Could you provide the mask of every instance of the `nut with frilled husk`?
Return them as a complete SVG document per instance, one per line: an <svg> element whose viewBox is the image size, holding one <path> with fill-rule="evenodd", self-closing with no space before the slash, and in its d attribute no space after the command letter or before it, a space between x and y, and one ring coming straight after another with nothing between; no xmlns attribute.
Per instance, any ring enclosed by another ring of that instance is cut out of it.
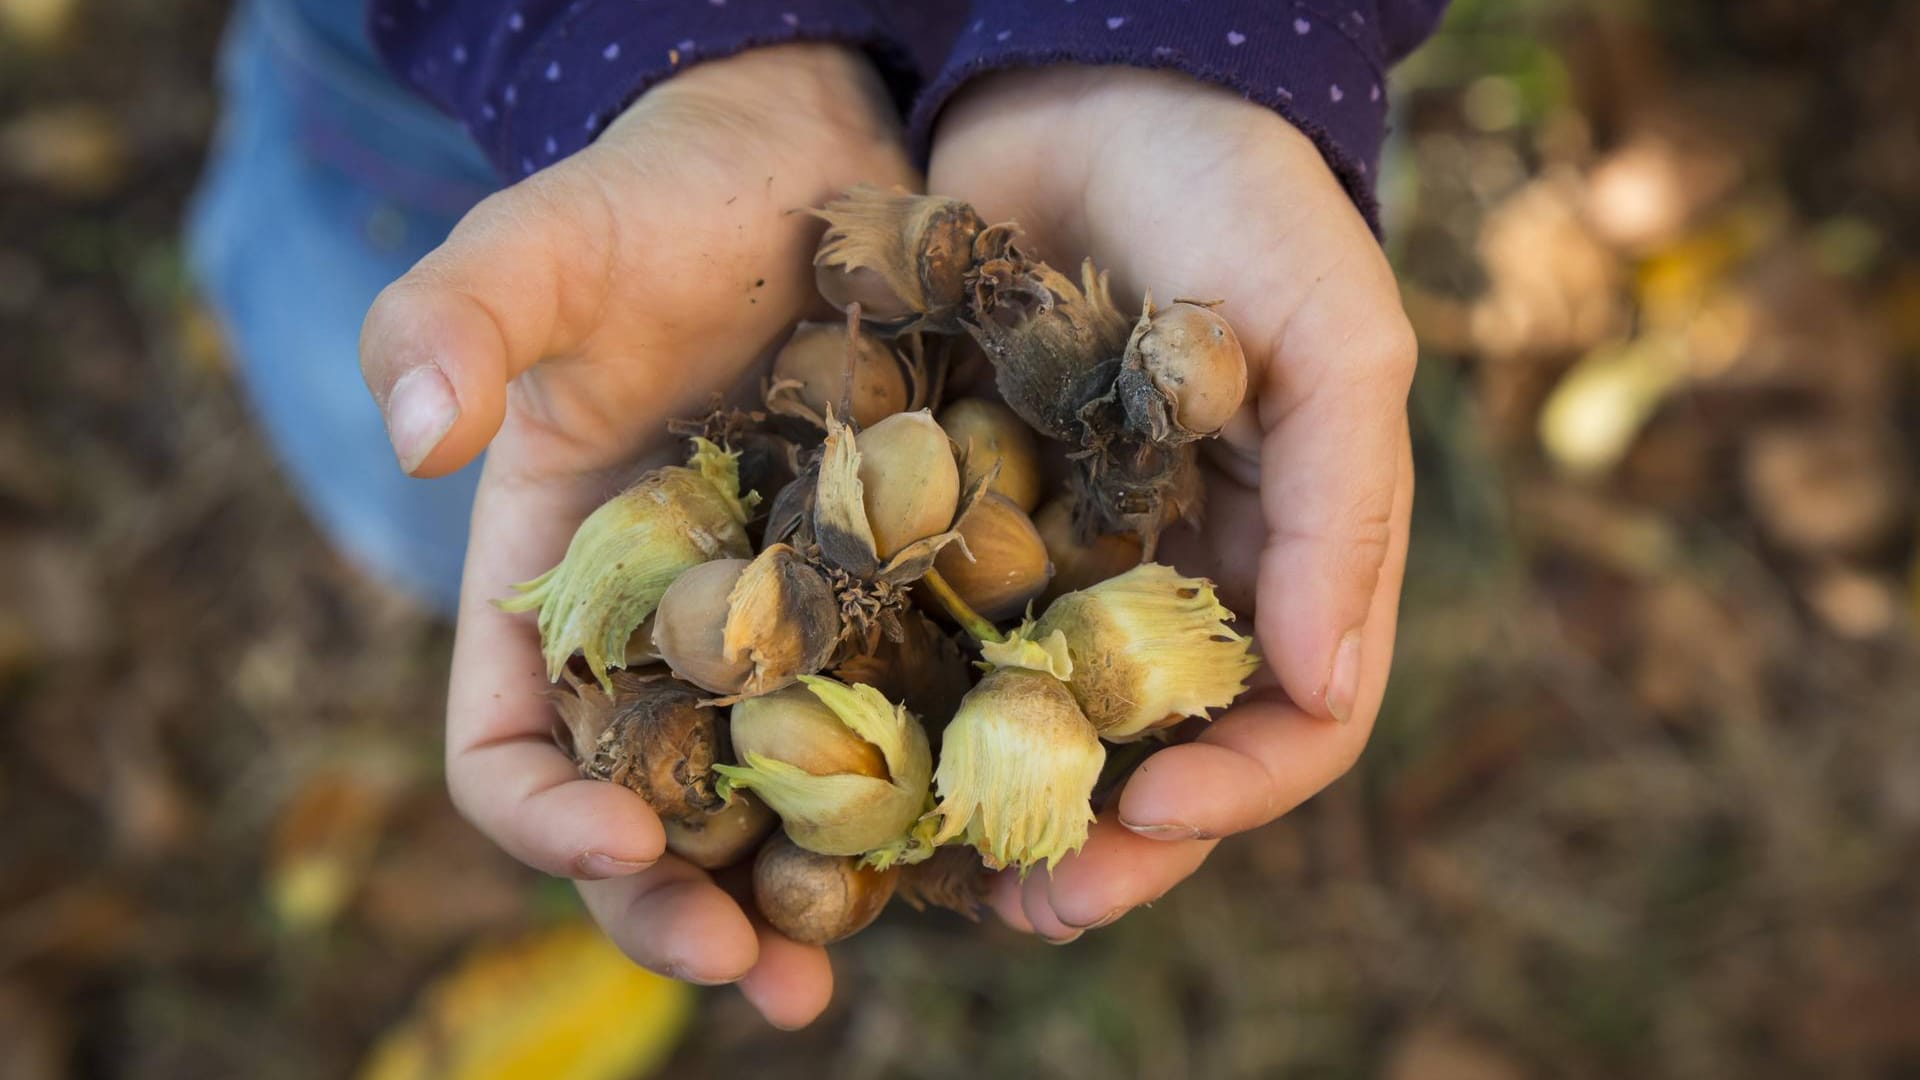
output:
<svg viewBox="0 0 1920 1080"><path fill-rule="evenodd" d="M734 792L725 805L714 811L676 820L662 821L668 851L703 869L713 870L731 866L744 860L767 836L777 823L777 818L767 806L746 792Z"/></svg>
<svg viewBox="0 0 1920 1080"><path fill-rule="evenodd" d="M948 333L956 329L975 240L983 225L971 206L957 200L861 185L815 213L829 224L814 260L817 287L824 298L843 311L858 303L864 318L889 327L923 327Z"/></svg>
<svg viewBox="0 0 1920 1080"><path fill-rule="evenodd" d="M713 770L721 745L720 712L700 704L700 690L662 675L643 676L625 672L612 673L609 692L565 674L566 688L552 691L552 699L568 733L568 747L586 777L618 783L641 795L663 819L672 820L704 815L720 808L724 801L716 791L717 777Z"/></svg>
<svg viewBox="0 0 1920 1080"><path fill-rule="evenodd" d="M914 543L946 532L953 524L961 490L960 476L947 434L926 411L894 415L854 437L860 456L858 478L862 488L862 500L877 557L887 560Z"/></svg>
<svg viewBox="0 0 1920 1080"><path fill-rule="evenodd" d="M1031 513L1040 501L1044 482L1038 448L1032 430L1010 409L1000 403L978 398L963 398L948 405L939 415L939 423L962 452L962 485L987 478L989 490L1004 496L1025 512Z"/></svg>
<svg viewBox="0 0 1920 1080"><path fill-rule="evenodd" d="M967 606L988 620L998 621L1017 616L1044 591L1053 572L1044 541L1027 515L1005 497L990 492L969 508L957 527L962 542L943 549L935 559L935 569Z"/></svg>
<svg viewBox="0 0 1920 1080"><path fill-rule="evenodd" d="M768 409L776 414L798 417L822 428L830 410L865 429L909 407L910 393L906 371L888 343L854 325L802 322L776 355L766 398Z"/></svg>
<svg viewBox="0 0 1920 1080"><path fill-rule="evenodd" d="M1071 662L1067 683L1083 712L1105 740L1127 742L1188 717L1205 717L1209 709L1225 707L1246 690L1245 680L1259 667L1248 639L1232 630L1233 613L1218 602L1210 582L1184 577L1169 567L1149 563L1109 580L1055 599L1036 623L1014 635L1014 642L1063 643ZM982 649L989 662L1010 645L992 644Z"/></svg>
<svg viewBox="0 0 1920 1080"><path fill-rule="evenodd" d="M1097 733L1065 685L1052 671L1004 666L989 672L964 700L945 732L935 783L938 796L936 844L963 837L993 868L1049 866L1084 844L1093 815L1089 800L1106 756Z"/></svg>
<svg viewBox="0 0 1920 1080"><path fill-rule="evenodd" d="M1230 325L1207 304L1180 301L1156 311L1149 298L1130 338L1115 383L1115 390L1132 433L1155 443L1184 442L1217 434L1239 408L1247 390L1248 374L1244 353Z"/></svg>
<svg viewBox="0 0 1920 1080"><path fill-rule="evenodd" d="M622 666L631 634L654 609L669 586L685 569L714 559L747 557L752 552L744 524L758 496L739 492L736 456L703 439L697 439L689 465L658 468L590 514L576 531L561 562L534 580L514 586L520 595L496 603L504 611L517 612L538 609L538 623L549 680L556 681L570 656L577 650L603 688L610 688L607 670Z"/></svg>
<svg viewBox="0 0 1920 1080"><path fill-rule="evenodd" d="M918 721L870 687L849 685L811 675L801 685L738 703L732 711L731 734L738 766L715 766L729 789L750 789L767 802L784 821L787 834L802 847L825 854L859 856L878 867L924 858L931 850L923 829L915 829L925 808L932 763L927 738Z"/></svg>
<svg viewBox="0 0 1920 1080"><path fill-rule="evenodd" d="M1074 520L1074 506L1071 498L1061 497L1049 501L1034 518L1034 524L1044 543L1055 573L1043 595L1047 599L1092 585L1123 573L1140 564L1144 552L1139 537L1132 533L1102 533L1082 540Z"/></svg>
<svg viewBox="0 0 1920 1080"><path fill-rule="evenodd" d="M772 692L827 666L843 634L838 602L824 575L786 545L775 544L752 560L722 560L689 569L668 589L655 616L654 642L661 656L677 675L730 701Z"/></svg>
<svg viewBox="0 0 1920 1080"><path fill-rule="evenodd" d="M900 870L865 867L852 857L821 854L803 849L784 836L774 835L762 848L753 869L753 891L757 909L778 932L802 944L827 945L844 939L871 925L892 897Z"/></svg>

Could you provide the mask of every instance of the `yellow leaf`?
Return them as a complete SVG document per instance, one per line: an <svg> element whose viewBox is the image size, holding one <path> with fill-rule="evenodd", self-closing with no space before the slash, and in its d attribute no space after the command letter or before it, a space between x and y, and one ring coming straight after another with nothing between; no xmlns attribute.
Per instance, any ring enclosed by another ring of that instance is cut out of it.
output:
<svg viewBox="0 0 1920 1080"><path fill-rule="evenodd" d="M1539 437L1548 456L1563 470L1580 476L1607 473L1623 458L1644 425L1686 373L1686 355L1680 343L1668 337L1652 337L1594 350L1567 372L1545 401L1538 419Z"/></svg>
<svg viewBox="0 0 1920 1080"><path fill-rule="evenodd" d="M691 988L636 967L593 927L579 921L552 928L507 945L480 948L425 991L413 1017L381 1038L363 1064L359 1080L619 1080L646 1075L668 1057L688 1023L692 1002Z"/></svg>

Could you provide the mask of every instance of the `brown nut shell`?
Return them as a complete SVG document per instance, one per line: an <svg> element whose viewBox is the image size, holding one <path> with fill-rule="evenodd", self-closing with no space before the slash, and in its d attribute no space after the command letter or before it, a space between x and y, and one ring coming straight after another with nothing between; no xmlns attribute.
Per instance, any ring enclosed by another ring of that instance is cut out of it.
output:
<svg viewBox="0 0 1920 1080"><path fill-rule="evenodd" d="M1054 573L1045 542L1029 517L1007 497L990 492L968 510L957 527L964 545L948 545L936 557L935 568L946 582L974 611L996 623L1017 616L1045 590Z"/></svg>
<svg viewBox="0 0 1920 1080"><path fill-rule="evenodd" d="M653 639L656 650L677 676L718 695L738 694L752 674L752 660L744 656L729 660L724 649L724 636L729 610L728 598L751 562L745 559L723 559L697 565L681 573L664 593L655 616Z"/></svg>
<svg viewBox="0 0 1920 1080"><path fill-rule="evenodd" d="M1117 388L1128 415L1129 426L1155 442L1180 441L1214 435L1231 419L1244 400L1249 379L1243 350L1229 323L1208 305L1178 302L1158 311L1148 310L1129 342Z"/></svg>
<svg viewBox="0 0 1920 1080"><path fill-rule="evenodd" d="M772 369L773 389L768 402L776 412L782 395L791 394L815 417L824 418L829 409L865 428L907 408L910 396L905 371L886 343L865 330L851 333L846 323L801 323L776 355Z"/></svg>
<svg viewBox="0 0 1920 1080"><path fill-rule="evenodd" d="M766 805L747 792L735 791L730 801L718 810L677 820L663 820L667 850L703 869L713 870L731 866L746 859L777 824L777 818Z"/></svg>
<svg viewBox="0 0 1920 1080"><path fill-rule="evenodd" d="M999 468L988 489L1005 497L1029 514L1040 504L1044 483L1035 433L1007 405L981 398L963 398L949 404L941 413L938 421L963 454L963 488L990 474L997 463Z"/></svg>
<svg viewBox="0 0 1920 1080"><path fill-rule="evenodd" d="M877 556L883 561L916 541L943 533L951 526L961 492L960 474L946 433L926 410L892 415L854 437L860 456L858 474L863 490L863 501Z"/></svg>
<svg viewBox="0 0 1920 1080"><path fill-rule="evenodd" d="M1082 589L1130 570L1143 560L1144 550L1140 538L1132 533L1102 534L1085 543L1078 539L1072 502L1068 497L1058 497L1048 502L1035 517L1034 523L1044 542L1055 573L1043 594L1049 600L1065 593Z"/></svg>
<svg viewBox="0 0 1920 1080"><path fill-rule="evenodd" d="M843 940L872 924L894 894L899 874L898 867L883 871L861 868L854 857L821 855L801 848L779 832L765 843L755 861L753 876L754 899L760 912L781 934L804 944L826 945Z"/></svg>

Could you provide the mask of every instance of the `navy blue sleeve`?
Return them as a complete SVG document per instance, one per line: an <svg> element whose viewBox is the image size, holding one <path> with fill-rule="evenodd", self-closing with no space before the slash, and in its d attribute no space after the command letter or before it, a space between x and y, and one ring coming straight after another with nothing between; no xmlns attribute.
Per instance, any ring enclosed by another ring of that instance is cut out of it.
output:
<svg viewBox="0 0 1920 1080"><path fill-rule="evenodd" d="M1370 224L1379 227L1372 182L1386 131L1386 68L1430 33L1447 0L972 0L972 16L958 36L946 65L921 94L910 121L916 147L926 145L943 104L968 80L993 71L1063 63L1173 69L1223 87L1278 112L1312 139Z"/></svg>
<svg viewBox="0 0 1920 1080"><path fill-rule="evenodd" d="M911 101L910 133L922 153L943 105L967 81L989 72L1059 63L1114 64L1175 70L1229 89L1278 112L1311 137L1365 216L1378 225L1372 184L1385 131L1385 70L1432 32L1447 0L914 0L371 0L372 40L393 71L464 123L504 177L521 177L582 147L643 90L696 62L780 42L831 41L862 48L874 58L903 105Z"/></svg>
<svg viewBox="0 0 1920 1080"><path fill-rule="evenodd" d="M516 180L582 148L643 91L688 66L765 45L796 42L837 42L863 48L873 55L897 93L910 94L913 88L912 58L865 0L371 0L368 29L375 48L394 73L463 124L502 176Z"/></svg>

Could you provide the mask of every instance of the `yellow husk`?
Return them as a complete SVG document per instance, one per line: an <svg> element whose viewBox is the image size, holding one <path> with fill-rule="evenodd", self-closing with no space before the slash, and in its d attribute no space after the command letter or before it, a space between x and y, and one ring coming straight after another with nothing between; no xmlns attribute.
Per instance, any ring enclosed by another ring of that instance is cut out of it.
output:
<svg viewBox="0 0 1920 1080"><path fill-rule="evenodd" d="M1055 633L1063 637L1072 661L1068 687L1104 740L1129 742L1184 717L1205 717L1210 709L1226 707L1246 689L1245 680L1259 667L1249 639L1232 631L1233 613L1218 602L1212 587L1205 579L1187 578L1162 564L1148 563L1094 586L1059 597L1024 635L1043 641Z"/></svg>
<svg viewBox="0 0 1920 1080"><path fill-rule="evenodd" d="M1048 673L1015 667L992 671L969 693L943 735L941 757L934 781L939 800L934 812L939 824L933 840L941 844L962 836L994 869L1016 865L1023 873L1041 862L1050 867L1084 844L1093 814L1089 800L1105 760L1105 747L1063 683Z"/></svg>
<svg viewBox="0 0 1920 1080"><path fill-rule="evenodd" d="M750 557L753 552L744 526L758 495L739 491L737 455L697 438L689 465L656 468L589 515L576 531L561 562L537 578L514 586L517 596L495 602L502 611L516 612L539 609L538 623L549 680L557 681L572 653L579 651L602 688L612 692L607 669L625 666L627 642L637 626L652 613L668 586L685 569L713 559Z"/></svg>
<svg viewBox="0 0 1920 1080"><path fill-rule="evenodd" d="M799 680L852 736L878 748L890 774L885 778L846 773L819 777L793 764L748 750L738 766L714 766L730 787L752 790L782 818L788 835L798 846L826 855L864 856L874 868L920 861L933 852L922 820L932 769L931 751L924 731L916 719L868 685L849 686L817 675ZM735 710L789 707L771 698L755 698L737 705Z"/></svg>

